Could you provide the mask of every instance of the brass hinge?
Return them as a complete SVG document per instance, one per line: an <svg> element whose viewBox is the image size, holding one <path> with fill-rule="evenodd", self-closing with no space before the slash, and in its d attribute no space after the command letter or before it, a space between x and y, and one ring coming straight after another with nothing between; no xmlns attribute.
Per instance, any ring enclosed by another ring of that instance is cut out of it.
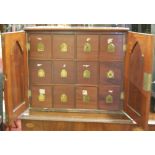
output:
<svg viewBox="0 0 155 155"><path fill-rule="evenodd" d="M122 91L120 95L120 99L123 100L124 100L124 91Z"/></svg>
<svg viewBox="0 0 155 155"><path fill-rule="evenodd" d="M123 50L125 53L127 49L127 45L125 43L123 46Z"/></svg>
<svg viewBox="0 0 155 155"><path fill-rule="evenodd" d="M27 47L27 51L30 51L30 44L31 43L27 42L26 47Z"/></svg>
<svg viewBox="0 0 155 155"><path fill-rule="evenodd" d="M32 94L31 90L28 90L28 97L29 99L32 95Z"/></svg>
<svg viewBox="0 0 155 155"><path fill-rule="evenodd" d="M152 81L152 74L144 72L146 73L144 73L143 82L143 90L147 91L151 91Z"/></svg>

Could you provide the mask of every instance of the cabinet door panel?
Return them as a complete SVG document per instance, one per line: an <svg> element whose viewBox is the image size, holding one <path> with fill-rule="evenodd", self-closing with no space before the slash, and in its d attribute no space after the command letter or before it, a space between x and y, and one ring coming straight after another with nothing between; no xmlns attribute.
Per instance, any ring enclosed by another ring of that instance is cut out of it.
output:
<svg viewBox="0 0 155 155"><path fill-rule="evenodd" d="M4 90L6 110L8 121L11 124L28 106L28 76L27 59L26 40L26 34L23 32L17 32L13 33L4 33L2 37L3 47L3 59L4 73L5 79L4 86Z"/></svg>
<svg viewBox="0 0 155 155"><path fill-rule="evenodd" d="M142 128L147 129L148 125L148 118L150 106L151 86L152 69L153 51L154 46L153 43L153 35L135 33L133 32L129 32L128 35L128 44L126 56L125 61L126 62L125 67L125 106L125 110L129 115L129 116L133 118L138 125L144 127Z"/></svg>

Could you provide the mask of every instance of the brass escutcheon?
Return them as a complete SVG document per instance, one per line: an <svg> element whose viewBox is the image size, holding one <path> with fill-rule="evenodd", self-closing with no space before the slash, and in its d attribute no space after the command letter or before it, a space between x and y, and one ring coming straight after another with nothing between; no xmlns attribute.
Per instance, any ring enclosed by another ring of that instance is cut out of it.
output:
<svg viewBox="0 0 155 155"><path fill-rule="evenodd" d="M87 95L83 95L83 102L85 103L89 103L90 101L90 97L87 93Z"/></svg>
<svg viewBox="0 0 155 155"><path fill-rule="evenodd" d="M86 70L83 71L83 78L88 79L90 78L91 74L91 72L90 71L86 69Z"/></svg>
<svg viewBox="0 0 155 155"><path fill-rule="evenodd" d="M107 78L110 79L114 79L114 71L110 70L107 72Z"/></svg>
<svg viewBox="0 0 155 155"><path fill-rule="evenodd" d="M109 95L106 96L106 103L109 104L113 103L113 96L109 94Z"/></svg>
<svg viewBox="0 0 155 155"><path fill-rule="evenodd" d="M67 43L63 42L62 44L61 42L59 49L60 47L60 52L65 53L68 51L68 47Z"/></svg>
<svg viewBox="0 0 155 155"><path fill-rule="evenodd" d="M37 44L37 51L40 52L44 52L45 48L43 42L42 44L41 42Z"/></svg>
<svg viewBox="0 0 155 155"><path fill-rule="evenodd" d="M87 41L84 45L84 50L83 48L84 52L91 52L92 48L90 43L88 42Z"/></svg>
<svg viewBox="0 0 155 155"><path fill-rule="evenodd" d="M40 102L44 102L45 100L45 94L39 94L38 99Z"/></svg>
<svg viewBox="0 0 155 155"><path fill-rule="evenodd" d="M112 53L115 52L115 45L113 43L109 43L108 46L108 50L107 48L108 52Z"/></svg>
<svg viewBox="0 0 155 155"><path fill-rule="evenodd" d="M62 104L63 103L67 103L68 102L68 98L66 94L64 93L63 93L60 98Z"/></svg>
<svg viewBox="0 0 155 155"><path fill-rule="evenodd" d="M38 72L38 77L40 78L44 78L45 77L45 73L44 69L39 69Z"/></svg>
<svg viewBox="0 0 155 155"><path fill-rule="evenodd" d="M66 69L62 69L60 73L60 77L63 78L67 78L67 70Z"/></svg>

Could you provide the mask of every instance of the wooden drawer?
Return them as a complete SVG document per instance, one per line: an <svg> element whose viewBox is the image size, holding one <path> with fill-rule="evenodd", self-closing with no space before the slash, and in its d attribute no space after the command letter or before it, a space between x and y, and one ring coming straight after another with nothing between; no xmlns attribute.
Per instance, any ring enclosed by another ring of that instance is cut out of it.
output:
<svg viewBox="0 0 155 155"><path fill-rule="evenodd" d="M97 88L95 87L77 87L76 90L76 108L83 109L97 109Z"/></svg>
<svg viewBox="0 0 155 155"><path fill-rule="evenodd" d="M51 52L52 54L51 47L51 35L36 34L32 34L28 37L30 37L30 58L47 58L47 59L51 58Z"/></svg>
<svg viewBox="0 0 155 155"><path fill-rule="evenodd" d="M54 61L53 64L54 68L53 66L54 69L53 76L54 83L62 84L63 83L65 84L74 83L76 78L76 69L74 61Z"/></svg>
<svg viewBox="0 0 155 155"><path fill-rule="evenodd" d="M50 84L52 80L52 65L51 61L30 61L29 65L30 71L30 82L33 84Z"/></svg>
<svg viewBox="0 0 155 155"><path fill-rule="evenodd" d="M120 85L121 84L123 79L122 78L122 73L123 63L121 62L114 62L110 61L112 62L101 62L100 65L100 83L103 84L109 84L111 85L116 84Z"/></svg>
<svg viewBox="0 0 155 155"><path fill-rule="evenodd" d="M98 59L99 45L99 39L98 35L77 35L77 59L92 60L96 60Z"/></svg>
<svg viewBox="0 0 155 155"><path fill-rule="evenodd" d="M110 110L120 110L121 106L121 101L120 96L121 98L121 91L120 86L100 86L99 89L99 109Z"/></svg>
<svg viewBox="0 0 155 155"><path fill-rule="evenodd" d="M80 84L97 84L98 82L98 64L97 62L93 62L79 61L81 62L77 62L77 83Z"/></svg>
<svg viewBox="0 0 155 155"><path fill-rule="evenodd" d="M54 86L53 94L55 95L53 95L54 99L54 108L74 108L75 103L74 98L74 86L70 86L69 85L65 86Z"/></svg>
<svg viewBox="0 0 155 155"><path fill-rule="evenodd" d="M31 91L32 91L31 106L37 108L51 108L52 106L52 90L51 86L32 86Z"/></svg>
<svg viewBox="0 0 155 155"><path fill-rule="evenodd" d="M53 57L57 59L61 59L59 58L66 59L73 59L74 57L74 45L75 47L74 42L75 42L74 35L53 35Z"/></svg>
<svg viewBox="0 0 155 155"><path fill-rule="evenodd" d="M123 35L102 35L100 39L100 59L103 60L123 60L124 55L123 48Z"/></svg>
<svg viewBox="0 0 155 155"><path fill-rule="evenodd" d="M112 123L94 122L88 122L76 121L78 122L70 121L60 121L54 120L56 121L40 120L22 120L22 130L25 131L129 131L134 130L134 129L136 125L130 124ZM83 117L85 118L85 114ZM99 117L95 118L98 119L98 118ZM154 130L154 128L151 129Z"/></svg>

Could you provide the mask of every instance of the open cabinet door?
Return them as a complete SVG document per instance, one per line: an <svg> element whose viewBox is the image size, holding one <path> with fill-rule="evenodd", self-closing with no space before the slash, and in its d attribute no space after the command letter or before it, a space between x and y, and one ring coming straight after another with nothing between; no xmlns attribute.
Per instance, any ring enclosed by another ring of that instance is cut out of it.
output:
<svg viewBox="0 0 155 155"><path fill-rule="evenodd" d="M2 47L3 53L2 51L3 56L4 76L4 98L6 110L6 119L7 123L12 124L14 120L16 120L19 115L28 107L28 76L27 59L26 40L26 36L25 32L17 32L13 33L4 33L2 36Z"/></svg>
<svg viewBox="0 0 155 155"><path fill-rule="evenodd" d="M148 125L148 121L150 106L151 89L152 75L153 52L154 48L154 44L153 35L132 32L128 32L128 43L125 63L125 111L138 125L139 126L146 130L147 130Z"/></svg>

